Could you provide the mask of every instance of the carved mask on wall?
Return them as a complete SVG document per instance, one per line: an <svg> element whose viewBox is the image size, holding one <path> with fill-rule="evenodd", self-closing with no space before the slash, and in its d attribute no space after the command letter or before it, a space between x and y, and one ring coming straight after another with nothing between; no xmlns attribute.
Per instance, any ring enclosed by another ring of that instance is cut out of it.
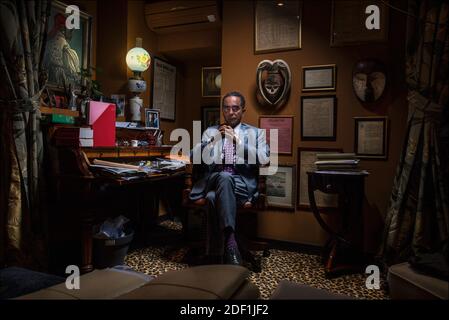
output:
<svg viewBox="0 0 449 320"><path fill-rule="evenodd" d="M353 88L357 98L363 102L371 103L377 101L382 95L385 89L386 83L386 68L384 64L378 61L374 60L363 60L356 63L353 69Z"/></svg>
<svg viewBox="0 0 449 320"><path fill-rule="evenodd" d="M281 60L269 61L271 60L263 60L258 64L256 78L257 84L257 97L259 102L264 105L278 107L282 106L287 100L290 92L291 80L291 75L289 67L285 61Z"/></svg>

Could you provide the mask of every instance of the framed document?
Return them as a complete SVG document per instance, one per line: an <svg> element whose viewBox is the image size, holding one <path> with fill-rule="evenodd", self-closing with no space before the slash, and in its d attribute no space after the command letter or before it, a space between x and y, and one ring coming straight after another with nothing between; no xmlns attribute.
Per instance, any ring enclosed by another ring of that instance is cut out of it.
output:
<svg viewBox="0 0 449 320"><path fill-rule="evenodd" d="M354 117L355 125L355 130L354 153L360 158L384 159L388 158L388 117Z"/></svg>
<svg viewBox="0 0 449 320"><path fill-rule="evenodd" d="M260 0L255 2L254 50L256 54L260 53L291 50L301 49L301 32L302 10L302 1L283 1L281 7L274 1L262 1Z"/></svg>
<svg viewBox="0 0 449 320"><path fill-rule="evenodd" d="M336 96L301 96L301 140L313 140L336 141L336 119L337 115Z"/></svg>
<svg viewBox="0 0 449 320"><path fill-rule="evenodd" d="M350 45L358 45L370 42L384 42L388 41L388 14L389 16L387 1L379 0L352 0L338 1L332 0L332 7L331 26L330 45L331 47ZM379 9L379 29L368 29L366 26L366 19L370 16L364 12L369 5L376 5Z"/></svg>
<svg viewBox="0 0 449 320"><path fill-rule="evenodd" d="M221 91L221 67L202 67L202 97L220 97Z"/></svg>
<svg viewBox="0 0 449 320"><path fill-rule="evenodd" d="M292 155L293 139L293 116L259 116L259 128L266 129L267 142L270 146L270 133L269 129L278 129L278 154Z"/></svg>
<svg viewBox="0 0 449 320"><path fill-rule="evenodd" d="M266 183L266 187L267 205L270 207L274 207L295 210L296 180L296 165L279 165L276 174L267 176Z"/></svg>
<svg viewBox="0 0 449 320"><path fill-rule="evenodd" d="M160 118L175 121L176 101L176 67L161 59L155 57L154 61L152 83L152 108L160 110Z"/></svg>
<svg viewBox="0 0 449 320"><path fill-rule="evenodd" d="M297 163L298 171L297 204L298 208L308 210L310 209L310 205L308 193L308 177L307 172L316 170L315 162L317 161L316 154L329 153L340 153L344 150L336 148L305 148L299 147L297 153ZM320 191L315 191L315 197L318 208L336 208L338 205L338 195L334 194L326 194Z"/></svg>
<svg viewBox="0 0 449 320"><path fill-rule="evenodd" d="M330 64L328 65L306 66L302 67L302 91L327 91L336 89L336 64Z"/></svg>

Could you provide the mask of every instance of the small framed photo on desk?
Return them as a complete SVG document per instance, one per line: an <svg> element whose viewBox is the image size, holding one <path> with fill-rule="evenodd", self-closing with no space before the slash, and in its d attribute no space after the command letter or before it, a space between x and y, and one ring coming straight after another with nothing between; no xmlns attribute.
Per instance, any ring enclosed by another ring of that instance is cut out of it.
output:
<svg viewBox="0 0 449 320"><path fill-rule="evenodd" d="M160 114L159 110L151 109L147 109L149 108L145 109L145 127L149 129L159 129L160 127Z"/></svg>

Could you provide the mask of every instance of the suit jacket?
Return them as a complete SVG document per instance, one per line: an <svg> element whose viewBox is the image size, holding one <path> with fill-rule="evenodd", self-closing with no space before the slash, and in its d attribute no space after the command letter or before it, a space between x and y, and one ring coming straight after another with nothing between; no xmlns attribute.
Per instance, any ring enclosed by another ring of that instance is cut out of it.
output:
<svg viewBox="0 0 449 320"><path fill-rule="evenodd" d="M250 198L256 199L258 196L258 180L259 168L261 164L268 164L269 158L269 148L266 142L266 138L265 131L247 124L241 122L240 129L237 133L240 142L236 144L236 160L235 169L237 174L241 176L246 185ZM190 198L194 201L199 199L205 197L208 180L211 174L217 170L216 166L221 164L221 157L223 142L222 140L215 141L211 138L217 134L219 126L213 126L206 129L203 135L201 143L199 143L192 149L191 156L192 163L196 164L201 160L201 176L195 183L190 194ZM208 156L208 160L203 158Z"/></svg>

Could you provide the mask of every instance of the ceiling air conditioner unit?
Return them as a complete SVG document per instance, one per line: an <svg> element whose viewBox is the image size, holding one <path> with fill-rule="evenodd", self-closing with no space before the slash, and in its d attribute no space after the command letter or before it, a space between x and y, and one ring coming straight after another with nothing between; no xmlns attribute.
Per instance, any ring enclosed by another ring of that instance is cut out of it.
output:
<svg viewBox="0 0 449 320"><path fill-rule="evenodd" d="M161 34L166 33L190 31L200 30L213 28L217 28L220 24L220 20L217 7L217 1L159 1L145 4L145 17L148 27L153 31Z"/></svg>

